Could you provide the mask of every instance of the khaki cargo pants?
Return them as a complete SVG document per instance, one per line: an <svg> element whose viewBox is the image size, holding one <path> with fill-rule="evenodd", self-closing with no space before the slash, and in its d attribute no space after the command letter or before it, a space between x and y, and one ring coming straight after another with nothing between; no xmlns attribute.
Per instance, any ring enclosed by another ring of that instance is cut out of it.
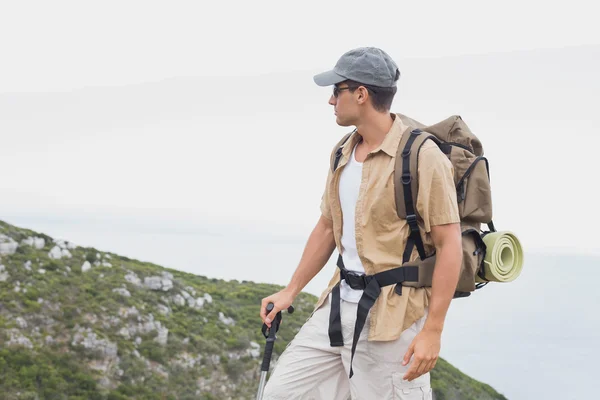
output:
<svg viewBox="0 0 600 400"><path fill-rule="evenodd" d="M368 318L357 345L353 363L354 376L349 380L351 348L357 309L357 304L343 301L341 303L342 332L344 339L344 347L331 347L328 334L330 306L331 297L313 315L304 325L279 358L265 388L263 400L292 400L296 399L309 400L395 400L433 400L429 372L410 382L403 380L403 375L411 365L401 366L403 357L413 339L424 325L427 314L402 333L399 339L389 342L367 342L370 318Z"/></svg>

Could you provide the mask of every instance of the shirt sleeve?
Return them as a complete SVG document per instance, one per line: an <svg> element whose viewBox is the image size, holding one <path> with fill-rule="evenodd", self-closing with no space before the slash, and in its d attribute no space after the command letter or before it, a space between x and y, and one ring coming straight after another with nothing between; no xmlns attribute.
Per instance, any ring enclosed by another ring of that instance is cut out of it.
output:
<svg viewBox="0 0 600 400"><path fill-rule="evenodd" d="M420 150L418 172L419 186L417 200L417 211L423 220L425 230L428 234L433 226L460 222L455 185L453 177L454 173L453 165L444 153L434 143L427 141Z"/></svg>

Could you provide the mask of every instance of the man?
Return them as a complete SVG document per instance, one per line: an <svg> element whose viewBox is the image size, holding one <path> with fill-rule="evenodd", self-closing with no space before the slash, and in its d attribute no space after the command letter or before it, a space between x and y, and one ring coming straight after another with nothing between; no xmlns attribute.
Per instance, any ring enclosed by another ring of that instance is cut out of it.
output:
<svg viewBox="0 0 600 400"><path fill-rule="evenodd" d="M298 266L289 284L285 289L262 300L261 317L268 327L278 311L288 307L305 286L325 265L336 248L339 252L338 267L329 285L320 298L311 316L280 357L265 389L264 399L363 399L432 399L429 371L435 366L440 350L441 335L446 314L457 285L462 259L461 235L452 164L433 142L427 140L419 152L417 208L424 247L428 255L437 253L432 287L415 288L401 285L403 281L414 280L402 265L410 231L409 223L397 216L394 189L394 161L402 135L411 135L412 128L390 111L400 73L395 62L382 50L375 48L358 48L345 53L332 70L315 76L314 81L321 86L333 86L333 94L330 98L339 125L357 127L349 139L342 144L336 169L330 168L321 205L321 216L309 238ZM419 258L417 250L409 247L410 262ZM274 309L267 316L266 305L274 302Z"/></svg>

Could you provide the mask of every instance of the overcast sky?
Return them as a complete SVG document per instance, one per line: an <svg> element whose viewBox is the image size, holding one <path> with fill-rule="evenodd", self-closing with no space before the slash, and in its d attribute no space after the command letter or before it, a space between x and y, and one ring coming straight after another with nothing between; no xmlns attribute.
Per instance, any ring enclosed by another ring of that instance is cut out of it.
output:
<svg viewBox="0 0 600 400"><path fill-rule="evenodd" d="M300 2L286 2L270 0L253 1L150 1L106 0L101 2L67 1L21 1L0 1L0 92L60 90L92 85L118 85L181 76L243 75L247 74L296 71L329 67L341 53L353 47L369 45L384 47L394 58L437 57L460 54L476 54L527 49L550 48L587 44L600 44L600 35L595 4L588 0L553 1L541 0L505 0L499 3L473 0L437 1L334 1L308 0Z"/></svg>
<svg viewBox="0 0 600 400"><path fill-rule="evenodd" d="M18 214L57 215L113 215L161 218L161 223L248 222L260 230L279 224L289 233L305 232L316 220L331 147L347 129L337 127L327 99L330 91L313 85L312 74L331 67L344 51L361 45L381 46L398 61L402 75L394 109L429 124L458 113L482 140L490 162L497 228L515 230L528 249L600 252L595 233L600 221L595 184L597 150L600 144L595 128L600 100L600 32L587 1L554 2L510 1L494 4L473 1L429 2L365 2L222 2L203 6L198 2L22 2L0 5L0 137L2 145L0 199L0 218Z"/></svg>

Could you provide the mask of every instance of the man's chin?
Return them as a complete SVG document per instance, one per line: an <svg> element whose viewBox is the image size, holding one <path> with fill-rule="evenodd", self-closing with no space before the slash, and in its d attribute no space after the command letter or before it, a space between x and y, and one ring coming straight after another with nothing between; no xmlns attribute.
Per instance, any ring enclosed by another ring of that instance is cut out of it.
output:
<svg viewBox="0 0 600 400"><path fill-rule="evenodd" d="M350 126L351 124L346 121L342 119L338 116L336 116L336 122L339 126L346 127Z"/></svg>

